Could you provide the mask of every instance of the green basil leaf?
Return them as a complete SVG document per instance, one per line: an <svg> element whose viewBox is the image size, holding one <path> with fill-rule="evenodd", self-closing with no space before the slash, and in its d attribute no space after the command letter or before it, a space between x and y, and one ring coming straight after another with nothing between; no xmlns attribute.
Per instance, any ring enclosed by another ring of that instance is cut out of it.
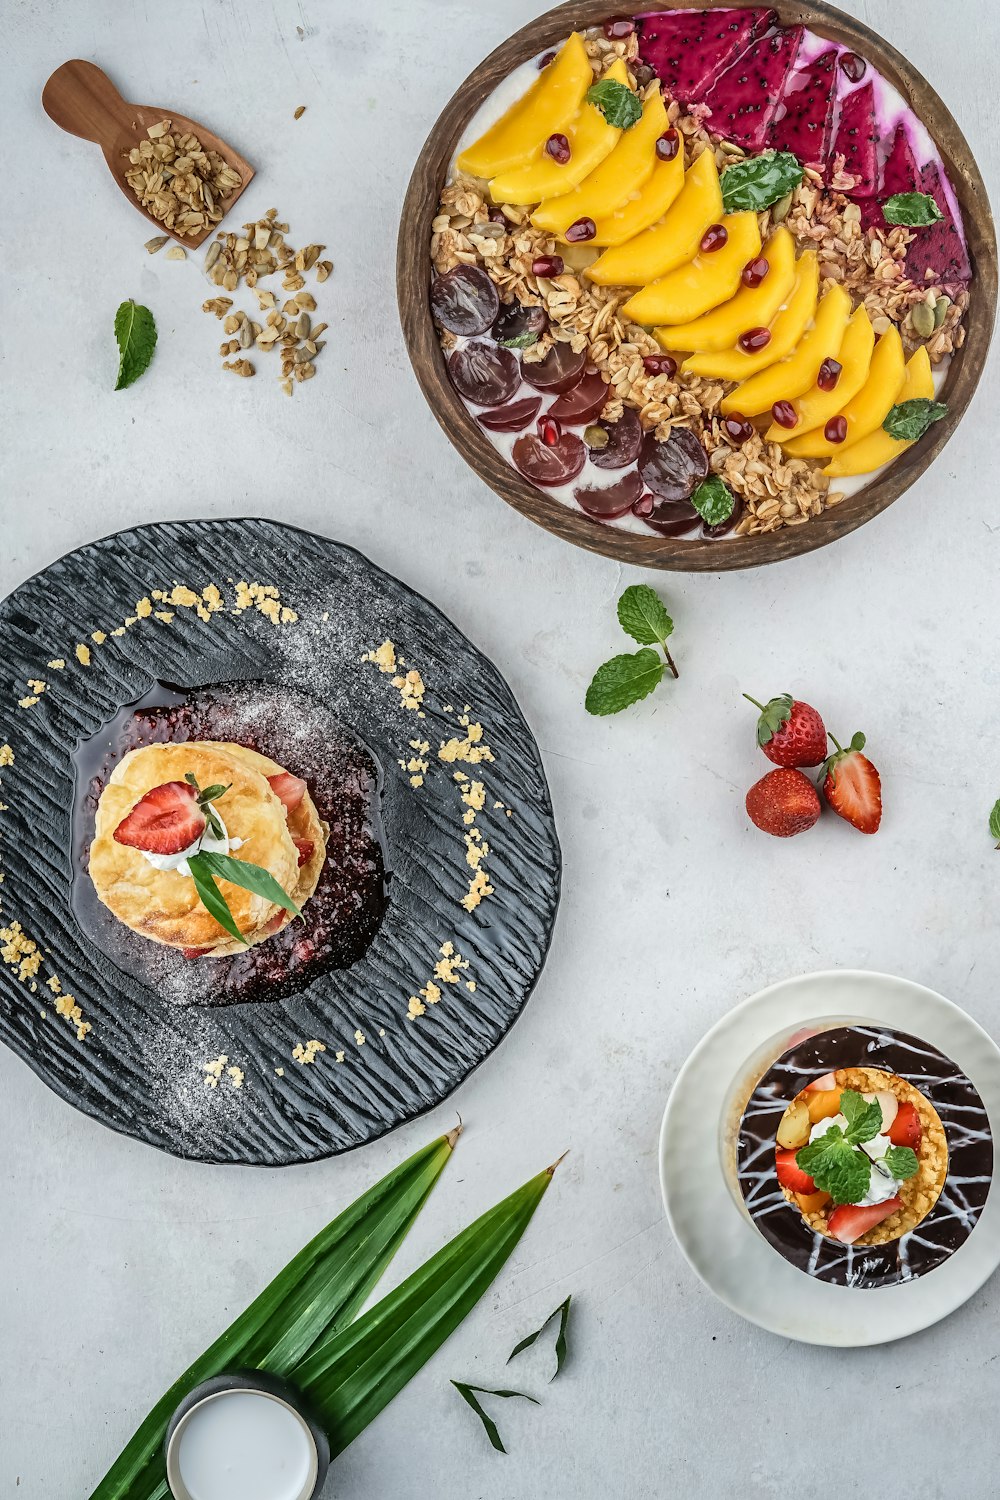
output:
<svg viewBox="0 0 1000 1500"><path fill-rule="evenodd" d="M605 78L587 89L586 100L600 110L609 125L624 130L631 128L640 119L642 112L642 105L636 94L626 86L614 80Z"/></svg>
<svg viewBox="0 0 1000 1500"><path fill-rule="evenodd" d="M149 309L131 299L120 305L115 316L114 331L120 354L120 360L115 390L121 390L133 384L146 370L152 358L156 343L157 334L153 317Z"/></svg>
<svg viewBox="0 0 1000 1500"><path fill-rule="evenodd" d="M560 1320L555 1343L556 1367L551 1379L555 1379L562 1369L567 1353L566 1332L572 1298L571 1293L544 1321L534 1333L528 1335L517 1344L508 1357L507 1364L529 1347L533 1345L551 1321L558 1315Z"/></svg>
<svg viewBox="0 0 1000 1500"><path fill-rule="evenodd" d="M475 1386L452 1379L452 1384L462 1397L479 1417L483 1424L493 1448L502 1453L506 1453L496 1424L477 1399L477 1394L507 1399L513 1397L527 1400L535 1404L541 1404L537 1399L525 1393L513 1390L503 1389L494 1390Z"/></svg>
<svg viewBox="0 0 1000 1500"><path fill-rule="evenodd" d="M616 713L649 695L661 680L666 664L652 648L646 647L634 654L625 654L614 657L599 668L587 690L585 706L589 713L602 716Z"/></svg>
<svg viewBox="0 0 1000 1500"><path fill-rule="evenodd" d="M992 836L1000 841L1000 799L998 799L994 806L990 815L989 824L989 829Z"/></svg>
<svg viewBox="0 0 1000 1500"><path fill-rule="evenodd" d="M618 619L626 633L639 643L645 645L663 644L673 631L673 623L662 601L652 587L642 584L628 587L619 598L617 609Z"/></svg>
<svg viewBox="0 0 1000 1500"><path fill-rule="evenodd" d="M231 856L202 850L189 861L189 868L195 860L207 874L227 881L262 897L295 916L300 916L300 911L281 886L268 871L252 863L239 860Z"/></svg>
<svg viewBox="0 0 1000 1500"><path fill-rule="evenodd" d="M947 405L928 398L915 398L893 406L883 422L883 429L894 439L910 442L915 441L922 437L932 424L946 416L948 411Z"/></svg>
<svg viewBox="0 0 1000 1500"><path fill-rule="evenodd" d="M246 939L240 931L230 910L210 871L204 863L210 856L202 852L191 856L187 862L201 902L223 929L241 943L246 945Z"/></svg>
<svg viewBox="0 0 1000 1500"><path fill-rule="evenodd" d="M731 518L736 502L733 493L719 476L712 474L702 481L691 496L691 502L708 526L720 525Z"/></svg>
<svg viewBox="0 0 1000 1500"><path fill-rule="evenodd" d="M803 180L803 168L797 158L791 152L768 152L736 163L725 170L721 179L724 209L726 213L749 210L758 212L769 207L794 190Z"/></svg>
<svg viewBox="0 0 1000 1500"><path fill-rule="evenodd" d="M932 195L919 192L910 192L891 195L882 206L883 217L887 223L911 227L922 227L931 225L942 220L944 216Z"/></svg>

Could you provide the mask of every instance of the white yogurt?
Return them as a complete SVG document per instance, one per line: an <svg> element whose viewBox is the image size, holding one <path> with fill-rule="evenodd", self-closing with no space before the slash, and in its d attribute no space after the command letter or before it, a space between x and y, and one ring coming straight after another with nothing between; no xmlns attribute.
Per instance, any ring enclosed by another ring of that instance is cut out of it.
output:
<svg viewBox="0 0 1000 1500"><path fill-rule="evenodd" d="M222 836L213 833L210 825L206 825L204 833L185 849L173 854L165 855L142 851L144 859L155 868L164 871L175 870L182 875L190 877L191 871L187 862L190 857L201 851L226 855L242 846L244 841L238 837L230 839L223 820L217 811L213 809L215 817L222 829Z"/></svg>
<svg viewBox="0 0 1000 1500"><path fill-rule="evenodd" d="M871 1161L869 1189L856 1206L868 1207L883 1203L897 1194L900 1184L887 1169L878 1165L891 1145L889 1135L880 1134L859 1148ZM813 1126L810 1132L810 1143L825 1134L834 1124L843 1130L847 1128L846 1116L839 1114L822 1119Z"/></svg>
<svg viewBox="0 0 1000 1500"><path fill-rule="evenodd" d="M315 1443L303 1420L289 1406L264 1393L248 1390L226 1390L203 1401L185 1418L177 1442L178 1475L192 1500L299 1500L307 1494L315 1471Z"/></svg>

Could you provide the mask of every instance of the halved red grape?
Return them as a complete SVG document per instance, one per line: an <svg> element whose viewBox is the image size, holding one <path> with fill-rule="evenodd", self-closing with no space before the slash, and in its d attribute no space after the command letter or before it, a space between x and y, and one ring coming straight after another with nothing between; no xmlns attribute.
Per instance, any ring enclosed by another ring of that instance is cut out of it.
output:
<svg viewBox="0 0 1000 1500"><path fill-rule="evenodd" d="M591 461L598 467L604 469L623 468L637 459L642 445L643 433L638 414L630 407L624 407L617 422L601 421L597 424L607 433L608 440L605 448L592 450L590 454Z"/></svg>
<svg viewBox="0 0 1000 1500"><path fill-rule="evenodd" d="M515 393L521 381L520 363L515 354L498 345L481 341L471 343L453 352L448 361L448 369L453 383L460 394L473 404L490 407L499 406L509 401Z"/></svg>
<svg viewBox="0 0 1000 1500"><path fill-rule="evenodd" d="M549 410L548 415L558 421L568 425L585 425L594 421L600 414L608 400L610 389L597 370L592 369L585 372L582 378L570 390L559 396Z"/></svg>
<svg viewBox="0 0 1000 1500"><path fill-rule="evenodd" d="M650 515L640 517L650 529L663 536L679 537L692 532L701 524L701 518L692 505L683 501L665 501L656 505Z"/></svg>
<svg viewBox="0 0 1000 1500"><path fill-rule="evenodd" d="M508 405L488 410L477 414L477 420L486 430L504 432L517 432L529 426L534 420L541 405L542 397L523 398Z"/></svg>
<svg viewBox="0 0 1000 1500"><path fill-rule="evenodd" d="M479 267L460 264L435 279L430 290L431 311L436 321L447 330L460 336L473 336L483 333L493 324L499 309L499 297L496 287L487 274Z"/></svg>
<svg viewBox="0 0 1000 1500"><path fill-rule="evenodd" d="M581 486L574 488L574 496L580 506L591 518L602 521L616 518L628 512L641 495L643 486L637 471L633 469L627 472L615 482L605 487Z"/></svg>
<svg viewBox="0 0 1000 1500"><path fill-rule="evenodd" d="M708 457L696 434L685 428L674 428L665 440L646 439L639 463L639 470L647 486L659 499L669 501L687 501L708 471Z"/></svg>
<svg viewBox="0 0 1000 1500"><path fill-rule="evenodd" d="M516 301L509 304L502 304L492 328L492 337L498 342L510 347L523 348L535 343L547 331L549 320L545 308L538 306L525 306Z"/></svg>
<svg viewBox="0 0 1000 1500"><path fill-rule="evenodd" d="M587 451L582 441L572 434L563 434L555 445L549 447L536 433L528 433L518 438L513 445L512 458L518 471L537 486L551 487L568 483L578 476L585 463Z"/></svg>
<svg viewBox="0 0 1000 1500"><path fill-rule="evenodd" d="M536 389L544 391L565 392L578 382L583 375L586 363L586 355L584 351L577 353L573 351L569 343L560 342L553 345L543 360L536 363L525 363L522 372L524 380Z"/></svg>

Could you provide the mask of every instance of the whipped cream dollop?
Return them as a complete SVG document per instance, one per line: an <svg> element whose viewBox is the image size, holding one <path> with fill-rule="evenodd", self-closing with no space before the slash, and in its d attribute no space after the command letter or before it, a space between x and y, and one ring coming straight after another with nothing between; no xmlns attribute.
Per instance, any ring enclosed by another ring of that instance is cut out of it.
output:
<svg viewBox="0 0 1000 1500"><path fill-rule="evenodd" d="M182 875L190 877L191 871L187 862L189 858L201 851L226 855L242 846L244 841L239 838L230 838L224 822L217 810L213 810L222 830L222 835L215 834L207 823L202 834L188 848L173 854L165 855L142 851L144 859L158 870L166 871L175 870Z"/></svg>
<svg viewBox="0 0 1000 1500"><path fill-rule="evenodd" d="M871 1162L869 1187L864 1197L859 1200L858 1206L873 1206L884 1202L896 1195L900 1185L888 1170L879 1164L892 1143L888 1135L882 1133L855 1149L869 1157ZM846 1131L848 1123L846 1118L841 1112L831 1117L824 1118L813 1125L810 1131L810 1142L825 1134L828 1129L835 1125Z"/></svg>

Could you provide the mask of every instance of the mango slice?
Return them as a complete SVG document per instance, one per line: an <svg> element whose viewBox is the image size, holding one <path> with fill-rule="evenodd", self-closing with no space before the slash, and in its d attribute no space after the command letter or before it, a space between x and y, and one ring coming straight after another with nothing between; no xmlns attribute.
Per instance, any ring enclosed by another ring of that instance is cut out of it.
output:
<svg viewBox="0 0 1000 1500"><path fill-rule="evenodd" d="M740 334L747 330L769 325L788 295L795 281L795 248L793 238L787 229L779 226L762 249L770 268L757 288L740 287L731 299L707 314L690 322L653 330L663 349L672 351L689 350L715 353L733 346Z"/></svg>
<svg viewBox="0 0 1000 1500"><path fill-rule="evenodd" d="M479 138L461 153L456 164L460 171L486 179L533 160L552 132L562 131L580 108L587 90L593 82L593 74L581 36L574 32L524 95Z"/></svg>
<svg viewBox="0 0 1000 1500"><path fill-rule="evenodd" d="M766 435L767 441L785 443L799 435L821 426L859 392L868 378L875 337L866 309L860 306L850 318L837 357L843 367L838 382L832 390L823 390L816 384L795 402L798 418L795 428L787 429L773 422Z"/></svg>
<svg viewBox="0 0 1000 1500"><path fill-rule="evenodd" d="M705 150L684 173L683 186L662 220L626 242L616 244L605 251L587 272L589 278L600 285L631 285L644 286L692 259L707 228L722 219L723 207L721 187L713 153Z"/></svg>
<svg viewBox="0 0 1000 1500"><path fill-rule="evenodd" d="M819 281L817 253L810 250L803 253L796 264L796 280L786 302L770 325L771 339L766 348L755 354L746 354L738 348L728 349L717 354L697 354L685 361L681 368L688 374L740 382L788 356L796 346L816 313Z"/></svg>
<svg viewBox="0 0 1000 1500"><path fill-rule="evenodd" d="M725 397L720 405L723 415L735 410L750 416L769 410L776 401L800 396L814 384L819 367L825 357L838 357L842 340L851 312L851 298L844 288L835 284L828 289L819 302L812 328L807 331L792 354L785 359L762 370Z"/></svg>
<svg viewBox="0 0 1000 1500"><path fill-rule="evenodd" d="M585 98L576 114L563 128L570 150L570 159L561 165L544 150L547 137L538 142L539 152L537 159L524 166L501 173L490 182L490 195L495 203L537 204L545 198L574 188L615 149L623 133L621 129L609 125L600 109ZM628 75L625 61L619 58L607 71L604 78L628 87Z"/></svg>
<svg viewBox="0 0 1000 1500"><path fill-rule="evenodd" d="M658 160L655 153L655 142L667 127L666 111L658 86L644 102L642 118L630 129L622 133L613 150L571 191L564 191L561 196L544 198L532 215L532 223L538 228L559 236L580 217L589 217L597 224L630 202L647 183Z"/></svg>
<svg viewBox="0 0 1000 1500"><path fill-rule="evenodd" d="M877 430L898 398L905 378L905 356L898 329L893 325L879 339L872 356L868 379L854 398L841 407L840 412L847 422L847 435L843 443L833 443L825 437L823 428L819 427L783 445L789 455L797 457L828 457L838 453Z"/></svg>
<svg viewBox="0 0 1000 1500"><path fill-rule="evenodd" d="M756 212L744 212L726 216L720 221L728 233L728 239L721 249L708 253L700 252L689 262L641 289L623 305L623 316L641 324L681 323L717 307L736 293L744 265L760 251L761 243Z"/></svg>
<svg viewBox="0 0 1000 1500"><path fill-rule="evenodd" d="M596 233L591 243L602 246L619 245L636 236L663 218L683 189L685 177L682 151L670 161L657 161L652 173L645 186L622 207L613 213L595 221Z"/></svg>
<svg viewBox="0 0 1000 1500"><path fill-rule="evenodd" d="M838 452L822 472L831 478L868 473L890 462L911 446L910 442L894 439L880 427L842 452ZM925 346L920 346L907 363L903 385L896 398L897 402L920 398L933 399L935 393L931 365Z"/></svg>

